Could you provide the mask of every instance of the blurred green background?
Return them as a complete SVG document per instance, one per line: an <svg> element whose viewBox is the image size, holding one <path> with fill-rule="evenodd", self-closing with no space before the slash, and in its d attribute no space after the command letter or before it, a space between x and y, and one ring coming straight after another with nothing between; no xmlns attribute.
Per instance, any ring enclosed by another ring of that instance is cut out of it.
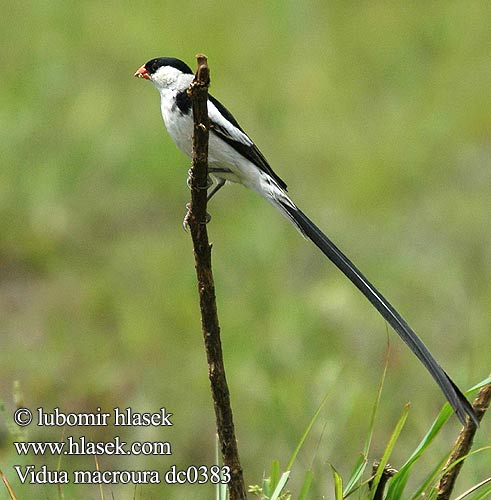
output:
<svg viewBox="0 0 491 500"><path fill-rule="evenodd" d="M292 198L333 238L399 309L462 388L470 387L490 372L491 276L491 120L490 3L485 1L375 2L314 1L224 2L6 1L0 22L1 58L0 283L0 398L6 407L0 419L0 465L20 498L57 498L57 487L19 485L12 464L48 464L51 469L94 469L94 457L17 457L12 446L11 412L17 404L74 412L131 408L150 413L164 406L174 414L172 428L124 428L55 429L32 426L13 436L31 440L59 440L79 432L94 440L161 440L173 443L173 457L99 457L100 469L158 469L215 463L214 417L202 344L191 241L180 225L190 196L185 181L190 162L173 146L161 122L158 93L149 83L132 78L139 65L156 56L177 56L194 67L196 52L207 53L212 73L212 93L229 107L289 187ZM305 469L314 468L317 497L332 496L329 462L346 476L364 445L371 409L383 368L388 334L392 347L371 461L379 456L406 401L413 403L409 419L391 463L400 467L421 438L445 400L427 373L353 286L265 202L238 186L229 186L211 204L210 233L226 365L246 483L258 483L274 458L286 463L316 407L327 392L330 398L300 455L290 487L294 492ZM206 499L214 494L211 486L161 486L105 485L105 498ZM454 417L415 472L415 482L446 452L459 427ZM470 458L458 483L458 492L489 475L489 455ZM65 498L102 498L97 486L63 486ZM479 431L476 446L490 445L489 417ZM2 484L0 498L8 498Z"/></svg>

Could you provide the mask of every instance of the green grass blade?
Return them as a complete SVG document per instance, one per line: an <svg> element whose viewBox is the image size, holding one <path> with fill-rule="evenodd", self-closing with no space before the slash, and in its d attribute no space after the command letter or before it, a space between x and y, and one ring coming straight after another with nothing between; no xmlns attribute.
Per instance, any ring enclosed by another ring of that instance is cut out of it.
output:
<svg viewBox="0 0 491 500"><path fill-rule="evenodd" d="M413 465L430 445L440 431L443 426L450 417L452 413L451 407L446 403L426 434L410 457L390 481L387 496L393 500L398 500L400 499L409 476L410 471Z"/></svg>
<svg viewBox="0 0 491 500"><path fill-rule="evenodd" d="M373 500L375 494L379 483L385 468L396 443L407 419L408 413L409 413L410 405L406 403L404 410L393 431L385 450L372 483L370 496L371 500Z"/></svg>
<svg viewBox="0 0 491 500"><path fill-rule="evenodd" d="M460 462L466 459L475 454L485 451L491 450L491 446L486 446L471 452L467 455L458 459L454 462L447 468L444 471L443 468L448 458L449 457L445 456L429 475L422 485L417 491L412 498L412 500L419 500L427 491L426 497L429 499L435 497L437 493L435 487L431 487L430 485L435 485L440 479L445 472L456 465Z"/></svg>
<svg viewBox="0 0 491 500"><path fill-rule="evenodd" d="M475 496L474 496L472 500L483 500L486 498L490 499L489 498L491 494L491 484L490 484Z"/></svg>
<svg viewBox="0 0 491 500"><path fill-rule="evenodd" d="M482 387L491 383L491 376L485 379L469 389L465 394L468 395L473 392L478 390L482 388Z"/></svg>
<svg viewBox="0 0 491 500"><path fill-rule="evenodd" d="M475 485L454 500L462 500L466 497L473 493L478 492L472 498L472 500L479 500L483 499L487 497L487 495L491 494L491 477L486 479Z"/></svg>
<svg viewBox="0 0 491 500"><path fill-rule="evenodd" d="M387 345L384 368L378 389L376 399L373 406L369 428L369 433L365 443L363 454L359 458L356 463L348 480L344 493L344 497L348 496L359 487L359 483L368 463L367 458L368 457L374 431L376 417L380 403L384 384L385 382L390 355L390 344L387 340Z"/></svg>
<svg viewBox="0 0 491 500"><path fill-rule="evenodd" d="M365 455L361 454L360 455L356 462L349 479L344 492L344 497L346 498L359 488L361 481L362 476L366 468L368 461Z"/></svg>
<svg viewBox="0 0 491 500"><path fill-rule="evenodd" d="M373 436L375 424L376 417L380 403L383 389L385 382L388 367L390 356L390 345L389 338L387 335L387 346L386 350L384 366L382 374L377 393L377 396L373 406L371 417L368 437L365 443L364 452L365 457L368 456Z"/></svg>
<svg viewBox="0 0 491 500"><path fill-rule="evenodd" d="M309 433L314 423L328 399L328 394L326 394L316 410L314 414L310 420L303 434L286 467L287 471L291 470L292 466Z"/></svg>
<svg viewBox="0 0 491 500"><path fill-rule="evenodd" d="M436 497L437 493L435 485L440 481L444 474L461 462L476 454L491 450L491 446L485 446L471 452L464 456L463 456L456 460L447 467L445 469L443 468L446 462L447 458L445 457L438 468L436 470L436 474L434 474L432 479L433 485L429 492L429 497L433 496ZM419 496L415 495L414 498L419 498Z"/></svg>
<svg viewBox="0 0 491 500"><path fill-rule="evenodd" d="M270 473L269 482L270 493L275 490L280 478L280 464L279 460L274 460L271 465Z"/></svg>
<svg viewBox="0 0 491 500"><path fill-rule="evenodd" d="M481 488L486 485L488 485L487 487L482 489L477 495L473 496L473 499L479 498L483 498L482 494L486 492L486 493L491 492L491 477L489 477L470 488L462 494L458 496L455 500L462 500L466 497L475 492Z"/></svg>
<svg viewBox="0 0 491 500"><path fill-rule="evenodd" d="M305 500L307 499L307 495L310 489L311 484L313 479L313 473L311 470L307 470L305 476L300 493L298 499L299 500Z"/></svg>
<svg viewBox="0 0 491 500"><path fill-rule="evenodd" d="M290 472L291 471L286 471L286 472L282 474L270 499L271 500L278 500L278 499L282 492L289 478Z"/></svg>
<svg viewBox="0 0 491 500"><path fill-rule="evenodd" d="M271 488L271 482L269 477L265 477L264 479L263 477L262 487L262 491L265 497L269 498L272 494L273 488Z"/></svg>
<svg viewBox="0 0 491 500"><path fill-rule="evenodd" d="M338 473L334 467L334 466L330 465L331 468L333 472L334 485L335 493L335 499L338 500L343 500L343 484L341 476Z"/></svg>
<svg viewBox="0 0 491 500"><path fill-rule="evenodd" d="M430 445L452 414L452 410L449 404L445 403L437 417L426 434L410 457L400 469L398 473L392 478L389 484L387 495L391 500L400 500L407 481L408 480L410 471L413 465ZM481 388L491 382L491 377L488 377L474 386L466 392L467 395ZM428 479L419 491L424 491L429 484ZM434 477L432 472L428 478L431 483L431 477Z"/></svg>
<svg viewBox="0 0 491 500"><path fill-rule="evenodd" d="M223 483L218 483L216 492L217 494L217 500L227 500L228 498L228 489L227 484Z"/></svg>
<svg viewBox="0 0 491 500"><path fill-rule="evenodd" d="M442 470L446 462L448 457L444 456L442 460L435 466L421 486L411 498L411 500L419 500L424 496L427 498L431 498L431 495L430 485L435 483L438 476ZM429 495L425 495L425 491L430 491Z"/></svg>
<svg viewBox="0 0 491 500"><path fill-rule="evenodd" d="M218 483L215 489L215 496L216 500L227 500L227 495L228 489L226 484ZM219 465L222 463L218 434L215 434L215 463Z"/></svg>

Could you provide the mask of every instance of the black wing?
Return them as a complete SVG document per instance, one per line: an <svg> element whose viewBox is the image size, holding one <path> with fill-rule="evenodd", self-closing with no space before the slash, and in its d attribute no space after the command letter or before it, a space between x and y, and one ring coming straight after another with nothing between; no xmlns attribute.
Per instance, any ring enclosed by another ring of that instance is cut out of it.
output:
<svg viewBox="0 0 491 500"><path fill-rule="evenodd" d="M221 115L225 118L228 123L219 124L219 116L215 116L214 112L209 110L211 125L211 131L227 143L248 160L255 164L258 168L265 172L273 178L280 187L286 191L287 185L272 169L264 156L253 142L244 131L230 112L216 99L209 94L209 99ZM230 124L240 132L232 129L230 131L227 126Z"/></svg>

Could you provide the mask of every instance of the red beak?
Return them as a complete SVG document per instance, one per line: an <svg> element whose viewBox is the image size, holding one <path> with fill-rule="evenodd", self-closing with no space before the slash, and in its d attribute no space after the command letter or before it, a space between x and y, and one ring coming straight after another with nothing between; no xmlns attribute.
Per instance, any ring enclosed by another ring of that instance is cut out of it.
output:
<svg viewBox="0 0 491 500"><path fill-rule="evenodd" d="M146 66L142 66L135 72L134 76L140 78L150 79L150 76L145 67Z"/></svg>

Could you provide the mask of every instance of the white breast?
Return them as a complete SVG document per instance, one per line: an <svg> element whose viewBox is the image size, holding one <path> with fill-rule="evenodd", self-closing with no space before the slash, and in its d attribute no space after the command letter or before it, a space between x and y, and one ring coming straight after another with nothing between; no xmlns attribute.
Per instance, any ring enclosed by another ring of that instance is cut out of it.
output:
<svg viewBox="0 0 491 500"><path fill-rule="evenodd" d="M169 134L179 149L191 158L192 156L192 147L193 123L192 114L184 115L177 109L175 102L175 96L177 92L174 90L169 90L166 92L161 92L161 111L164 122Z"/></svg>

